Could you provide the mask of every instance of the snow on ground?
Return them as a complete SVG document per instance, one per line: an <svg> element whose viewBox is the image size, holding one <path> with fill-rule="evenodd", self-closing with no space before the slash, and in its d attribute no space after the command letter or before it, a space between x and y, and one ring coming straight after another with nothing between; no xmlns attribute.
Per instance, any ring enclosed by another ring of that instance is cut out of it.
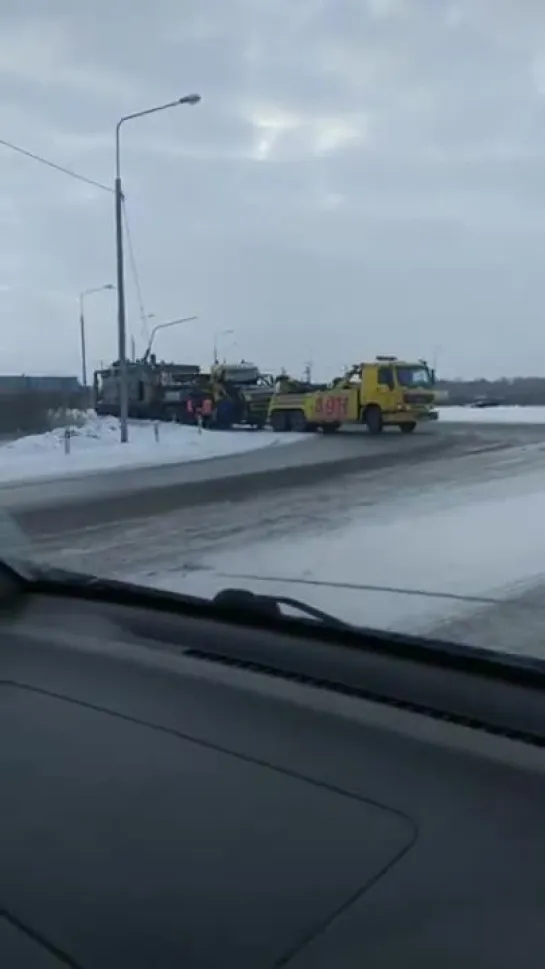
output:
<svg viewBox="0 0 545 969"><path fill-rule="evenodd" d="M504 603L545 579L545 547L539 523L545 520L545 494L543 470L516 478L484 482L469 489L450 487L441 496L422 493L403 494L357 512L350 524L336 522L319 536L298 535L274 541L258 541L230 551L201 557L184 571L183 566L159 574L141 573L130 578L171 590L209 596L224 587L248 588L255 592L296 597L351 622L384 628L441 635L441 627L455 619L466 619L490 609L491 603ZM465 625L464 639L471 644L471 625ZM337 588L335 584L355 584L366 588ZM518 639L511 637L508 648L516 651ZM526 618L522 610L518 618L522 627ZM545 595L542 607L545 627Z"/></svg>
<svg viewBox="0 0 545 969"><path fill-rule="evenodd" d="M26 436L0 446L0 482L62 477L90 472L188 462L241 453L273 445L286 444L309 439L304 435L282 435L267 431L238 430L229 432L199 431L198 428L169 423L157 423L159 435L155 440L155 426L153 422L134 422L129 425L129 442L121 445L119 423L116 418L98 417L92 412L82 415L81 423L70 426L70 452L65 454L65 428L58 428L44 434Z"/></svg>
<svg viewBox="0 0 545 969"><path fill-rule="evenodd" d="M545 424L545 407L501 406L485 408L454 406L438 407L440 417L440 421L457 423L461 422L511 424Z"/></svg>
<svg viewBox="0 0 545 969"><path fill-rule="evenodd" d="M275 434L270 431L237 430L230 432L208 432L171 423L159 423L159 440L155 439L154 422L135 422L130 424L128 444L120 445L119 422L114 418L99 418L92 411L81 415L81 420L70 427L70 452L65 454L65 428L58 428L44 434L28 436L0 445L0 483L41 478L51 478L132 467L138 467L194 461L246 452L271 445L288 444L309 440L308 436ZM500 407L485 409L457 407L444 407L439 409L441 422L512 423L545 424L545 407Z"/></svg>

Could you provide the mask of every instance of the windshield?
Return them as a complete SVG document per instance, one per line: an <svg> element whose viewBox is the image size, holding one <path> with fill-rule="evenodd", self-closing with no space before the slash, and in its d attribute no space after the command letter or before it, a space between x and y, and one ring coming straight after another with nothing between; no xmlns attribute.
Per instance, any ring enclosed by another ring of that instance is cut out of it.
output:
<svg viewBox="0 0 545 969"><path fill-rule="evenodd" d="M519 652L543 653L544 578L545 379L543 371L543 123L545 64L540 46L545 20L544 5L471 2L420 4L415 0L297 3L292 0L200 4L160 2L126 9L123 24L111 22L111 45L77 3L51 24L14 11L1 20L6 49L20 50L2 63L11 80L3 127L0 424L0 484L3 552L43 563L209 597L226 586L295 597L352 622ZM114 202L117 122L120 197ZM178 90L181 63L187 89Z"/></svg>
<svg viewBox="0 0 545 969"><path fill-rule="evenodd" d="M432 389L433 383L429 370L425 367L398 366L396 369L397 379L400 386L407 388L415 388Z"/></svg>

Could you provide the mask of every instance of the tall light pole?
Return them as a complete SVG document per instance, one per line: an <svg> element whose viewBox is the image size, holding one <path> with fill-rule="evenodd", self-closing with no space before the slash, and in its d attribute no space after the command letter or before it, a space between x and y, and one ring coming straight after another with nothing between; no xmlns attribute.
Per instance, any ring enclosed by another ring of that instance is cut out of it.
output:
<svg viewBox="0 0 545 969"><path fill-rule="evenodd" d="M219 361L218 356L218 340L222 337L235 334L233 329L227 329L222 331L216 332L214 334L214 344L213 348L214 364L218 364Z"/></svg>
<svg viewBox="0 0 545 969"><path fill-rule="evenodd" d="M79 297L80 319L81 360L82 380L83 388L87 387L86 340L84 305L84 301L87 296L104 291L114 289L113 284L106 284L101 286L92 288L81 292Z"/></svg>
<svg viewBox="0 0 545 969"><path fill-rule="evenodd" d="M120 384L120 422L121 442L125 444L128 440L128 383L126 345L126 325L124 279L123 244L122 209L123 199L120 158L120 134L122 125L126 122L182 105L196 105L202 98L197 94L190 94L174 101L124 116L118 122L116 126L116 158L115 203L116 252L118 307L118 360Z"/></svg>

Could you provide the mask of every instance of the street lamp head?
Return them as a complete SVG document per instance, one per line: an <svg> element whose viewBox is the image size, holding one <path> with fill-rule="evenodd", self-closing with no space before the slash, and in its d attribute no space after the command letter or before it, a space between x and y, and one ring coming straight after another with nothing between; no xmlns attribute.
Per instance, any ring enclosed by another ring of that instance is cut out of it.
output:
<svg viewBox="0 0 545 969"><path fill-rule="evenodd" d="M103 285L91 288L83 291L80 295L80 301L85 297L102 292L108 290L114 290L116 289L115 285L109 283Z"/></svg>
<svg viewBox="0 0 545 969"><path fill-rule="evenodd" d="M201 100L201 95L196 93L192 93L183 97L179 99L178 104L185 104L194 105L198 104Z"/></svg>

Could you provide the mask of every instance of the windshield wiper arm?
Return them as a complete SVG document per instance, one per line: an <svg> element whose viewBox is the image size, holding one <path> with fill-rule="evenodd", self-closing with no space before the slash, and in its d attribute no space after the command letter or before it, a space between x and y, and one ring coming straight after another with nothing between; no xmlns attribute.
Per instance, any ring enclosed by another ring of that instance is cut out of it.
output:
<svg viewBox="0 0 545 969"><path fill-rule="evenodd" d="M1 563L27 585L43 585L49 591L55 590L63 592L73 590L80 595L89 592L94 599L113 594L138 598L140 604L149 605L166 600L172 603L208 610L217 608L231 614L238 613L250 614L261 620L268 617L285 621L293 618L282 613L281 606L290 608L331 628L357 630L356 626L346 623L337 617L295 598L280 596L255 594L248 589L232 588L221 589L213 598L170 592L152 587L135 585L118 579L104 578L54 567L31 564L28 574L18 564L9 566L0 559Z"/></svg>
<svg viewBox="0 0 545 969"><path fill-rule="evenodd" d="M281 605L293 609L328 626L343 629L355 629L351 625L328 613L314 607L298 599L282 596L256 594L247 589L227 588L218 592L212 600L213 604L224 609L250 612L261 618L269 616L276 619L288 619L281 609Z"/></svg>

